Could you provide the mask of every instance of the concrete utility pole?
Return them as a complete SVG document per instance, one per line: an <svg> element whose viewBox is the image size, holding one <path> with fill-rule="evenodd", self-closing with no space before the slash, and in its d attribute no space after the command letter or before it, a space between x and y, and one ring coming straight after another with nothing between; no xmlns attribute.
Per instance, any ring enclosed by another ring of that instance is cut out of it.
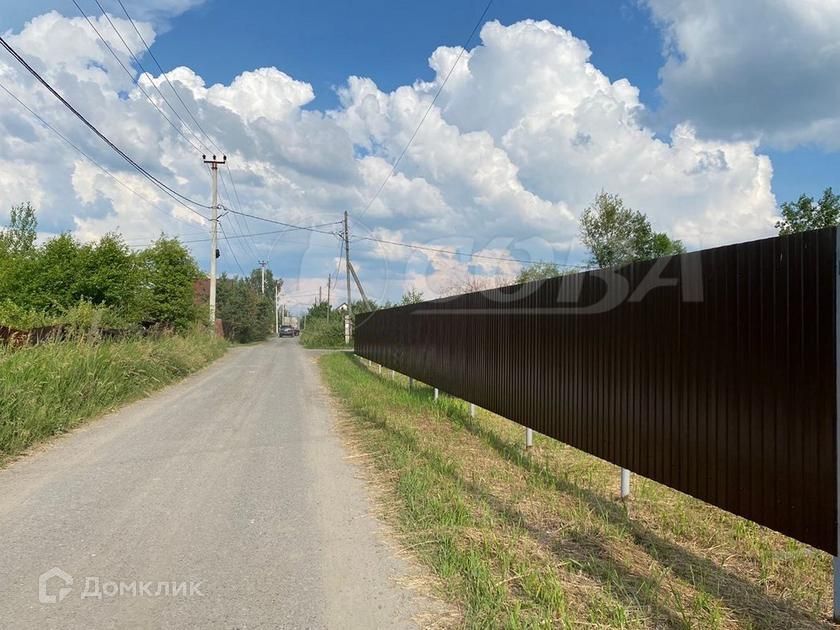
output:
<svg viewBox="0 0 840 630"><path fill-rule="evenodd" d="M345 343L349 345L351 334L351 286L350 271L351 267L350 260L350 244L348 218L348 214L346 210L344 213L344 231L343 233L345 244L346 278L346 291L347 295L346 302L347 309L345 313Z"/></svg>
<svg viewBox="0 0 840 630"><path fill-rule="evenodd" d="M274 298L275 306L275 336L279 335L279 297L278 284L279 283L275 282L275 294Z"/></svg>
<svg viewBox="0 0 840 630"><path fill-rule="evenodd" d="M212 334L215 334L216 306L216 293L217 259L219 255L217 239L218 239L218 195L217 191L218 183L218 164L226 164L226 156L222 156L222 160L217 160L215 154L208 160L205 154L202 158L205 164L209 164L211 169L211 246L209 280L210 284L209 291L209 318Z"/></svg>
<svg viewBox="0 0 840 630"><path fill-rule="evenodd" d="M327 321L330 322L331 299L331 274L328 275L327 296L327 303L328 307L327 312Z"/></svg>
<svg viewBox="0 0 840 630"><path fill-rule="evenodd" d="M261 268L261 292L264 296L265 292L265 270L267 263L266 261L258 261Z"/></svg>
<svg viewBox="0 0 840 630"><path fill-rule="evenodd" d="M318 303L319 305L323 303L322 296L322 288L323 287L319 286L318 299Z"/></svg>

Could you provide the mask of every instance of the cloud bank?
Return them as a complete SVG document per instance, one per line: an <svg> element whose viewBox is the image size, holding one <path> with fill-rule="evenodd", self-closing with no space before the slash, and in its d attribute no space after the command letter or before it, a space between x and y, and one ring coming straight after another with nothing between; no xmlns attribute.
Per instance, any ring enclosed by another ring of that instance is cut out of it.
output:
<svg viewBox="0 0 840 630"><path fill-rule="evenodd" d="M445 46L433 51L428 62L437 76L384 92L369 78L351 76L339 89L340 105L332 112L307 109L314 97L312 86L273 67L244 71L228 85L209 85L190 68L178 67L166 76L215 143L227 153L239 200L251 211L290 223L312 224L338 220L345 209L352 213L354 234L447 248L580 262L582 253L576 239L579 213L601 189L620 194L630 206L648 213L657 229L667 230L696 248L770 234L776 202L771 191L772 165L753 139L708 140L699 136L692 121L678 122L664 139L645 126L637 89L624 78L610 79L591 64L589 45L558 25L527 20L507 26L491 21L482 28L480 42L463 56L393 177L365 212L461 50ZM68 229L87 239L118 229L135 243L164 232L199 237L204 223L134 174L5 54L0 57L0 82L119 178L119 183L85 160L0 91L0 208L30 199L40 207L42 229L53 233ZM206 202L210 178L196 151L163 119L83 20L51 12L35 18L7 39L76 107L135 159L184 194ZM353 252L374 296L393 298L407 285L435 278L425 289L429 297L447 283L441 270L455 277L468 271L486 275L512 273L511 265L455 259L359 240ZM272 259L277 274L298 279L287 286L302 295L313 294L335 266L339 241L328 234L294 233L235 240L229 246L249 271L260 256ZM229 215L223 222L229 236L278 228ZM164 76L140 79L160 109L170 112L150 82L180 108ZM127 67L132 61L102 17L96 23ZM154 41L155 24L138 24L148 42ZM237 196L226 181L222 201L231 206ZM114 21L135 50L128 22ZM205 245L198 244L195 254L206 262ZM236 271L226 256L225 269Z"/></svg>

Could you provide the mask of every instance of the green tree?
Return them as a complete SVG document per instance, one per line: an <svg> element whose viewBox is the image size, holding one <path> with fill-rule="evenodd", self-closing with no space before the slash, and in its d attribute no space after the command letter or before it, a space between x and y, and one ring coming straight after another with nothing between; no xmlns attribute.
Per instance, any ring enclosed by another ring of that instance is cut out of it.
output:
<svg viewBox="0 0 840 630"><path fill-rule="evenodd" d="M523 268L516 277L515 283L522 283L556 277L562 275L562 273L558 265L554 263L544 262L537 262Z"/></svg>
<svg viewBox="0 0 840 630"><path fill-rule="evenodd" d="M419 291L414 287L410 287L403 295L400 302L400 305L404 305L413 304L419 303L423 301L423 293Z"/></svg>
<svg viewBox="0 0 840 630"><path fill-rule="evenodd" d="M812 197L802 194L796 202L784 202L781 207L781 219L775 225L781 235L796 233L804 231L837 225L840 220L840 195L833 193L832 188L828 187L824 191L820 199L816 202Z"/></svg>
<svg viewBox="0 0 840 630"><path fill-rule="evenodd" d="M89 301L96 305L105 305L122 314L136 314L137 302L140 296L139 285L141 277L137 256L133 255L119 234L113 233L104 236L98 242L80 247L80 274L74 285L74 297L78 300Z"/></svg>
<svg viewBox="0 0 840 630"><path fill-rule="evenodd" d="M4 252L13 255L32 253L37 235L37 221L35 209L28 203L11 206L10 221L8 228L0 230L0 253Z"/></svg>
<svg viewBox="0 0 840 630"><path fill-rule="evenodd" d="M600 267L605 267L662 256L683 253L685 249L681 241L672 239L664 233L655 232L644 214L625 206L623 200L617 195L601 192L596 197L593 203L584 210L581 220L581 240L591 253L590 262Z"/></svg>
<svg viewBox="0 0 840 630"><path fill-rule="evenodd" d="M186 329L198 319L198 310L194 296L194 284L202 275L195 260L181 243L176 239L169 239L162 236L150 247L139 253L137 257L139 283L136 316L140 322L171 325L180 330Z"/></svg>
<svg viewBox="0 0 840 630"><path fill-rule="evenodd" d="M19 304L33 310L60 313L76 305L80 297L77 283L83 272L82 247L70 234L65 233L46 242L40 250L26 262L21 261L20 267L28 276L24 282L18 282L16 298Z"/></svg>
<svg viewBox="0 0 840 630"><path fill-rule="evenodd" d="M217 284L217 317L223 320L228 335L232 340L242 343L261 340L273 332L274 322L274 303L273 288L270 297L268 293L268 271L266 277L266 295L262 295L259 282L253 283L253 272L249 278L229 278L224 273Z"/></svg>
<svg viewBox="0 0 840 630"><path fill-rule="evenodd" d="M258 267L253 269L247 279L249 286L256 291L262 293L262 269ZM264 286L266 295L274 295L274 285L275 279L272 271L268 266L265 270L265 281ZM282 289L283 279L277 279L278 285L278 290Z"/></svg>

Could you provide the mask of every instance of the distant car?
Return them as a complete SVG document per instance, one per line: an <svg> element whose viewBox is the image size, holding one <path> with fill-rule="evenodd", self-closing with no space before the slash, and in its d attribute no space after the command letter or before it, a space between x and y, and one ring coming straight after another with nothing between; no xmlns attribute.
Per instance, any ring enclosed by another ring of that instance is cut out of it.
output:
<svg viewBox="0 0 840 630"><path fill-rule="evenodd" d="M295 331L293 327L288 325L281 325L279 331L279 337L295 337Z"/></svg>

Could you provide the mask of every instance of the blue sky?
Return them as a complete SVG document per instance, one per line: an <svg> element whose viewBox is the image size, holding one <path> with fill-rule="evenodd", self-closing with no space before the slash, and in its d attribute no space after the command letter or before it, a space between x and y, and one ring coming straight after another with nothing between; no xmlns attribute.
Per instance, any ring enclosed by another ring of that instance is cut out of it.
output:
<svg viewBox="0 0 840 630"><path fill-rule="evenodd" d="M176 65L188 65L210 82L229 82L244 70L274 65L297 79L312 83L316 97L309 107L325 110L336 106L335 88L352 75L372 77L384 91L433 74L426 61L429 55L438 45L460 45L487 4L484 0L428 0L422 3L384 0L297 2L250 0L244 3L212 0L166 20L166 29L152 48L167 69ZM664 62L662 32L653 22L650 10L637 0L495 0L486 18L508 24L527 18L548 20L567 29L590 45L593 63L612 79L627 77L641 92L641 100L651 111L653 129L661 132L655 114L660 108L659 71ZM761 150L772 158L774 168L773 189L780 202L798 197L799 193L817 194L826 186L840 187L840 152L807 145L784 149L762 146ZM30 3L3 0L2 28L17 28L34 15L50 8L71 17L78 14L70 1L36 0ZM116 3L105 2L106 8L119 12Z"/></svg>
<svg viewBox="0 0 840 630"><path fill-rule="evenodd" d="M832 34L840 30L840 10L827 7L816 15L801 1L725 0L496 0L416 141L368 212L363 212L424 112L455 55L441 47L462 46L487 0L269 2L205 0L133 0L127 4L164 67L193 112L228 151L244 207L291 224L333 221L349 208L359 233L395 241L498 255L581 263L587 254L576 240L578 215L600 189L618 193L662 228L696 248L772 235L777 203L840 186L840 51ZM196 157L135 88L69 0L0 0L0 29L76 105L142 163L192 198L207 199L207 176ZM28 198L38 204L44 236L66 230L88 239L115 228L136 244L163 230L192 241L207 230L144 187L163 209L141 204L79 158L0 93L0 204L4 207ZM428 295L445 290L453 275L468 273L497 277L516 272L514 267L459 264L363 242L358 245L358 267L376 286L371 293L394 299L407 287L426 281ZM276 272L310 293L336 265L337 245L329 235L295 233L225 243L248 270L269 257ZM2 54L0 72L4 84L125 181L134 175ZM93 0L79 0L126 64L138 74ZM228 232L249 233L270 230L272 225L227 217ZM122 16L117 0L99 0L110 14ZM221 269L236 274L237 267L226 251ZM192 251L207 266L206 247L197 243ZM117 26L131 40L131 25L117 18Z"/></svg>
<svg viewBox="0 0 840 630"><path fill-rule="evenodd" d="M256 0L244 4L213 0L171 20L171 30L161 36L153 51L171 64L184 64L198 70L207 81L227 83L245 69L275 65L296 78L311 83L317 96L311 107L325 110L337 106L334 87L342 84L350 74L373 78L382 90L390 90L419 78L428 80L433 74L426 61L431 51L441 45L461 45L487 4L484 0L429 0L422 2L375 0L353 2L330 0L309 3ZM495 0L486 18L508 24L527 18L548 20L567 29L590 45L593 64L614 80L625 76L640 90L642 102L655 114L660 109L659 70L664 63L662 33L654 24L649 10L634 0ZM840 187L840 152L829 152L810 145L784 150L762 147L774 163L773 189L780 202L796 198L803 192L816 195L826 186ZM658 132L655 115L651 121Z"/></svg>

